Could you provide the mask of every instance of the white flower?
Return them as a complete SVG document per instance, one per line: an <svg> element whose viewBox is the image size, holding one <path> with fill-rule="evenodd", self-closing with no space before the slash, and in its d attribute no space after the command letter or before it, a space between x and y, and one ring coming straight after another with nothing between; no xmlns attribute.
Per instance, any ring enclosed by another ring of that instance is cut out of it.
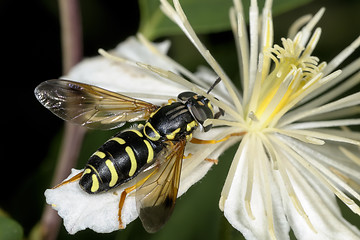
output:
<svg viewBox="0 0 360 240"><path fill-rule="evenodd" d="M356 40L329 63L321 62L312 53L320 37L322 29L318 28L312 33L314 27L323 14L324 8L312 17L304 17L295 22L290 29L288 38L282 38L282 45L273 45L273 26L270 0L266 1L260 17L256 0L252 0L249 12L250 31L248 40L241 1L234 0L234 6L229 13L238 53L242 90L240 94L232 85L230 80L209 52L199 40L187 19L178 1L174 0L174 8L167 1L162 0L161 8L165 14L179 26L216 73L222 79L231 98L231 103L221 107L227 114L226 119L209 120L213 125L226 126L234 132L245 132L234 158L221 194L219 206L232 226L242 232L246 239L289 239L290 227L298 239L360 239L360 231L345 220L342 216L336 201L336 196L355 213L360 215L360 209L353 199L360 200L359 190L360 178L360 134L351 130L349 126L360 125L360 119L353 116L359 113L360 91L346 96L346 91L360 83L360 58L342 69L334 71L360 44L360 36Z"/></svg>
<svg viewBox="0 0 360 240"><path fill-rule="evenodd" d="M360 133L351 130L351 126L360 125L360 119L355 117L359 112L360 92L345 95L348 90L360 83L360 58L340 70L335 70L360 44L360 37L328 63L320 62L312 53L321 35L321 28L313 29L323 13L324 8L312 17L302 17L291 26L288 38L282 39L281 45L274 45L271 6L271 0L266 2L260 18L257 2L252 0L250 8L250 32L248 38L241 2L234 0L234 6L229 13L238 53L242 91L238 91L217 62L199 40L187 19L178 1L174 0L174 7L165 0L161 0L163 12L180 27L211 67L215 74L203 67L197 74L192 74L165 55L168 45L164 43L154 46L139 35L139 41L131 38L109 54L101 52L106 58L100 57L86 60L75 68L67 77L77 81L89 83L159 104L177 96L180 92L189 89L210 99L213 104L225 111L225 116L219 119L212 119L205 122L217 127L206 133L195 132L194 136L203 139L221 139L231 134L236 135L221 143L202 145L188 143L186 151L193 154L191 158L184 159L178 197L182 195L189 187L203 177L213 164L204 158L217 159L220 154L231 145L240 142L222 190L219 205L228 221L248 239L289 239L290 227L298 239L360 239L360 231L343 218L336 201L336 196L355 213L360 215L360 208L353 200L360 200L359 190L360 178ZM52 205L64 219L65 226L71 234L88 227L98 232L110 232L118 229L117 213L120 193L134 182L129 182L114 190L98 195L88 195L74 182L45 192L47 202ZM134 196L130 194L126 198L122 213L125 226L137 217ZM218 75L222 81L209 95L205 92ZM134 49L139 49L139 53L133 54ZM184 79L180 74L191 81Z"/></svg>

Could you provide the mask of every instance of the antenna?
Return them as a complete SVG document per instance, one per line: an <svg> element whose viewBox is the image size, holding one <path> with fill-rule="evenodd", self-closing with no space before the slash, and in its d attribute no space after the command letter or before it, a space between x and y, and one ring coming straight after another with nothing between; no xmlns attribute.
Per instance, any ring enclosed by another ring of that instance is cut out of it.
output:
<svg viewBox="0 0 360 240"><path fill-rule="evenodd" d="M222 78L218 77L213 84L212 84L207 92L208 95L214 88L219 82L220 84L221 79ZM225 111L223 109L219 108L219 112L218 112L214 115L214 119L218 119L219 117L224 115L225 113Z"/></svg>
<svg viewBox="0 0 360 240"><path fill-rule="evenodd" d="M212 84L207 92L208 95L213 89L221 80L221 79L222 78L218 77L213 84Z"/></svg>

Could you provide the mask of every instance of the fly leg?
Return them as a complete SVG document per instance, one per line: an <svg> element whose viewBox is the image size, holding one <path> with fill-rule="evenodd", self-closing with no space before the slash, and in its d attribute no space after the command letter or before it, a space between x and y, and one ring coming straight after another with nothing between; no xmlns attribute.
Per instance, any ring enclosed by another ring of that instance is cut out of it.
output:
<svg viewBox="0 0 360 240"><path fill-rule="evenodd" d="M216 159L205 158L205 160L213 163L216 165L218 164L218 160ZM185 156L185 154L183 158L183 159L187 159L192 157L193 155L194 154L190 153L189 154Z"/></svg>
<svg viewBox="0 0 360 240"><path fill-rule="evenodd" d="M190 141L191 143L196 144L214 144L228 140L231 137L237 136L241 136L245 134L247 132L240 132L238 133L234 133L227 135L223 138L218 140L204 140L196 138L192 138ZM205 158L205 160L214 163L216 165L218 164L218 160L216 159ZM189 158L192 154L191 153L185 158Z"/></svg>
<svg viewBox="0 0 360 240"><path fill-rule="evenodd" d="M156 171L153 171L152 173L142 179L132 186L125 188L121 194L119 204L118 218L119 224L119 229L124 229L124 225L121 217L122 211L122 209L124 205L126 197L129 193L135 190L143 185L145 181L153 175Z"/></svg>
<svg viewBox="0 0 360 240"><path fill-rule="evenodd" d="M83 173L83 171L81 171L81 172L77 174L71 178L59 184L52 188L53 189L60 187L64 185L78 180L82 177Z"/></svg>
<svg viewBox="0 0 360 240"><path fill-rule="evenodd" d="M247 132L240 132L238 133L233 133L228 135L221 139L217 140L205 140L194 138L193 138L189 141L194 144L214 144L228 140L230 137L237 136L241 136L245 134Z"/></svg>

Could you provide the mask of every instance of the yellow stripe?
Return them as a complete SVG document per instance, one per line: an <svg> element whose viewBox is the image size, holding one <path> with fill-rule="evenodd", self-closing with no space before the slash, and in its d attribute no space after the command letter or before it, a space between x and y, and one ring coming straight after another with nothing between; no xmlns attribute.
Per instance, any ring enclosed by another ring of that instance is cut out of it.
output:
<svg viewBox="0 0 360 240"><path fill-rule="evenodd" d="M83 174L84 175L90 173L91 173L91 169L87 168L86 168Z"/></svg>
<svg viewBox="0 0 360 240"><path fill-rule="evenodd" d="M212 113L214 114L213 108L211 103L210 102L209 100L208 104L207 104Z"/></svg>
<svg viewBox="0 0 360 240"><path fill-rule="evenodd" d="M96 178L96 174L92 174L92 183L91 192L96 192L99 188L99 182L97 176Z"/></svg>
<svg viewBox="0 0 360 240"><path fill-rule="evenodd" d="M197 123L196 122L195 120L187 124L187 128L186 129L188 132L193 128L195 127Z"/></svg>
<svg viewBox="0 0 360 240"><path fill-rule="evenodd" d="M140 131L136 130L134 130L134 129L129 131L136 133L139 137L143 137L142 133Z"/></svg>
<svg viewBox="0 0 360 240"><path fill-rule="evenodd" d="M200 106L204 106L204 103L200 101L197 101L197 102Z"/></svg>
<svg viewBox="0 0 360 240"><path fill-rule="evenodd" d="M96 151L93 155L94 157L94 155L99 157L99 158L103 159L106 155L105 153L100 151Z"/></svg>
<svg viewBox="0 0 360 240"><path fill-rule="evenodd" d="M171 140L175 138L176 134L182 129L180 128L178 128L171 133L166 135L167 139Z"/></svg>
<svg viewBox="0 0 360 240"><path fill-rule="evenodd" d="M131 164L131 168L129 172L129 176L131 177L135 172L137 168L137 163L135 155L132 149L130 148L132 147L127 146L125 149L125 150L127 153L130 159Z"/></svg>
<svg viewBox="0 0 360 240"><path fill-rule="evenodd" d="M192 133L188 134L190 135L186 135L186 140L189 141L192 139Z"/></svg>
<svg viewBox="0 0 360 240"><path fill-rule="evenodd" d="M108 141L115 141L119 143L120 144L124 144L127 142L121 138L117 137L113 137L115 138L112 138Z"/></svg>
<svg viewBox="0 0 360 240"><path fill-rule="evenodd" d="M148 150L148 154L147 163L151 162L152 161L154 157L154 153L153 149L150 144L147 140L143 140L145 144L146 145Z"/></svg>
<svg viewBox="0 0 360 240"><path fill-rule="evenodd" d="M95 167L90 164L87 164L88 168L89 166L99 177L99 174Z"/></svg>
<svg viewBox="0 0 360 240"><path fill-rule="evenodd" d="M151 118L162 108L158 108L158 109L150 114L150 118Z"/></svg>
<svg viewBox="0 0 360 240"><path fill-rule="evenodd" d="M114 166L111 160L106 160L105 163L110 171L111 175L111 180L109 184L109 187L111 187L115 185L118 179L118 175Z"/></svg>
<svg viewBox="0 0 360 240"><path fill-rule="evenodd" d="M143 131L147 138L148 137L150 140L155 141L159 140L161 136L160 135L148 121L145 125L144 130L145 131ZM151 137L146 134L146 128L149 127L155 135L155 137Z"/></svg>

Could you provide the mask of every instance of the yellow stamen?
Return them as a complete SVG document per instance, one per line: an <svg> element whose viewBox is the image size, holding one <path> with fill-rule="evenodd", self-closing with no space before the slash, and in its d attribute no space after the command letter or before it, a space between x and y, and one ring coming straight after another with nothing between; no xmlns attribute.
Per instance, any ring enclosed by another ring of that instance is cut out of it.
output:
<svg viewBox="0 0 360 240"><path fill-rule="evenodd" d="M302 35L301 33L297 34L294 40L282 38L282 43L283 47L276 45L272 48L268 48L265 52L266 57L271 58L275 64L274 70L261 82L261 90L259 102L257 107L254 111L254 115L260 120L260 128L267 127L272 120L272 118L293 100L310 88L316 85L323 75L318 73L320 72L318 65L318 58L309 55L313 49L313 45L316 45L317 39L320 34L320 30L319 29L306 48L301 45Z"/></svg>

